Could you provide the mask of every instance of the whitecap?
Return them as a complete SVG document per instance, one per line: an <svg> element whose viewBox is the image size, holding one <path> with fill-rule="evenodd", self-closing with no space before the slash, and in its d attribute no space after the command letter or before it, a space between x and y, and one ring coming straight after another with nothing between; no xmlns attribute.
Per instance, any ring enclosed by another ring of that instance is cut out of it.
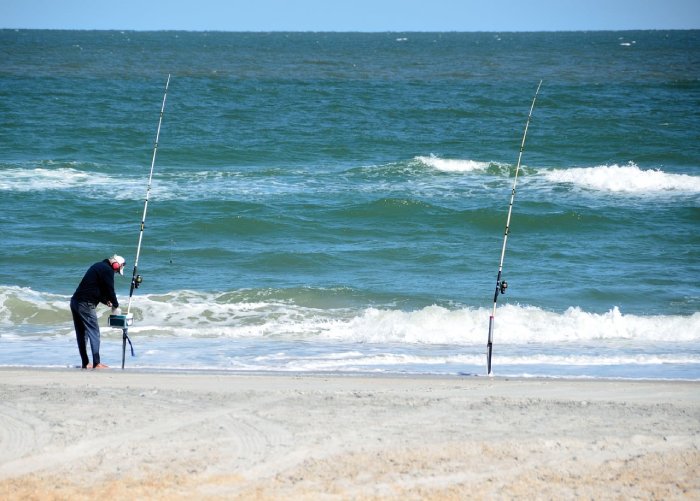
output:
<svg viewBox="0 0 700 501"><path fill-rule="evenodd" d="M683 174L677 174L665 172L659 169L642 169L633 163L621 166L616 164L590 167L561 169L542 171L542 173L547 180L554 183L569 183L583 188L605 192L638 194L639 193L677 192L700 193L700 177Z"/></svg>
<svg viewBox="0 0 700 501"><path fill-rule="evenodd" d="M165 294L147 294L134 297L131 309L135 319L130 331L137 335L194 338L302 340L315 340L357 343L396 343L404 345L482 345L485 341L491 310L484 307L447 308L436 304L409 311L387 307L365 306L324 308L297 304L292 294L289 298L259 297L253 292L236 294L180 290ZM603 340L627 340L644 343L669 342L700 342L700 311L690 315L644 315L624 314L616 305L602 313L584 311L580 307L572 306L562 312L550 311L534 306L506 304L497 309L494 326L496 342L518 345L559 342L597 342ZM67 296L38 292L28 288L0 286L0 323L7 332L22 332L28 336L44 335L48 332L67 334L72 332ZM105 326L109 308L99 307L100 323Z"/></svg>
<svg viewBox="0 0 700 501"><path fill-rule="evenodd" d="M418 156L414 159L427 166L443 172L463 172L486 171L491 163L487 162L465 159L445 159L432 155L428 156Z"/></svg>

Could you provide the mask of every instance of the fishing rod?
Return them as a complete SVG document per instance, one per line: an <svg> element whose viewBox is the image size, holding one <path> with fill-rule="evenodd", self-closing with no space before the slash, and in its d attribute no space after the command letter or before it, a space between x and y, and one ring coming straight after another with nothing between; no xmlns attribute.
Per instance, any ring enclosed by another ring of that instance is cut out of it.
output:
<svg viewBox="0 0 700 501"><path fill-rule="evenodd" d="M152 159L148 181L144 205L143 215L141 221L139 235L132 276L129 298L127 306L127 315L129 314L134 290L139 287L142 281L142 277L138 273L138 264L144 231L149 199L152 183L152 179L156 157L162 121L166 102L167 94L170 78L170 74L168 74L160 113L155 141L153 150Z"/></svg>
<svg viewBox="0 0 700 501"><path fill-rule="evenodd" d="M510 223L516 190L516 186L526 139L527 133L537 97L543 80L540 80L536 90L526 122L517 162L505 229L503 242L495 289L493 308L489 321L489 326L487 346L487 375L493 376L492 366L491 361L492 357L494 320L496 312L497 302L499 294L505 294L508 285L506 281L501 279L508 236L510 231Z"/></svg>
<svg viewBox="0 0 700 501"><path fill-rule="evenodd" d="M123 332L122 367L124 370L126 343L128 341L131 348L131 354L134 356L133 346L128 336L128 328L133 322L133 315L130 311L134 290L138 288L142 282L142 277L138 273L138 266L148 207L149 198L152 184L152 180L157 152L159 138L166 101L170 78L170 74L168 74L161 107L152 157L145 198L143 213L141 221L135 258L126 313L125 315L110 315L109 320L109 326L122 328Z"/></svg>

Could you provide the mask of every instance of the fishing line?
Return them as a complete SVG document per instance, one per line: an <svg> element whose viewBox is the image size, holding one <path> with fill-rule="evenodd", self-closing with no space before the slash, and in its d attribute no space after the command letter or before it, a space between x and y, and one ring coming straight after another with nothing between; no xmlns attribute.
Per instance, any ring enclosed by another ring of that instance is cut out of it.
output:
<svg viewBox="0 0 700 501"><path fill-rule="evenodd" d="M540 88L542 81L541 79L536 90L526 122L519 153L517 162L506 223L502 248L495 289L493 308L489 321L489 326L487 346L487 375L493 376L492 366L493 330L497 304L499 294L505 294L508 285L506 281L502 279L502 273L508 236L510 231L510 225L512 212L516 191L516 186L527 134L535 104Z"/></svg>
<svg viewBox="0 0 700 501"><path fill-rule="evenodd" d="M109 326L122 328L123 334L122 369L124 369L125 359L126 342L128 341L131 348L131 354L134 356L133 346L128 336L128 328L133 322L133 315L130 311L134 290L138 288L142 282L142 277L138 273L138 264L140 256L142 241L144 232L153 175L160 133L170 79L170 74L168 74L161 107L152 157L145 198L143 213L141 220L138 240L135 258L126 313L125 315L110 315L109 320Z"/></svg>

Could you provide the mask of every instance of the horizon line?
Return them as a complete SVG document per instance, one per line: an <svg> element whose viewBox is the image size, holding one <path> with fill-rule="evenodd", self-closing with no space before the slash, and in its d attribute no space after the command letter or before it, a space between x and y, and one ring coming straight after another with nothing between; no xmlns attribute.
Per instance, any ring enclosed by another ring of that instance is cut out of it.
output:
<svg viewBox="0 0 700 501"><path fill-rule="evenodd" d="M125 28L36 28L0 27L0 31L90 31L113 32L174 32L197 33L320 33L354 34L410 33L422 34L437 33L572 33L650 31L700 31L700 28L612 28L600 29L596 28L586 29L542 29L520 30L507 29L501 30L417 30L413 29L403 30L388 29L384 30L324 30L300 29L242 30L200 29L165 28L151 29Z"/></svg>

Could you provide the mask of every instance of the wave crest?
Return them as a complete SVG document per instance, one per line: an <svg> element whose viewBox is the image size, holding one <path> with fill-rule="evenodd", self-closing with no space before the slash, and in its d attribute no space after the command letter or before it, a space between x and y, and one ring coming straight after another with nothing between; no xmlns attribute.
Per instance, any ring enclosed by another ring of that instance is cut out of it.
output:
<svg viewBox="0 0 700 501"><path fill-rule="evenodd" d="M415 157L415 160L427 166L443 172L484 172L489 168L490 164L489 162L485 162L473 160L455 159L446 159L431 155L429 156L419 156Z"/></svg>
<svg viewBox="0 0 700 501"><path fill-rule="evenodd" d="M271 338L285 340L328 340L344 342L417 344L479 345L485 343L490 309L469 307L449 308L435 304L408 311L386 306L370 306L358 299L358 292L351 290L300 289L296 290L245 290L219 293L184 290L135 297L132 306L135 322L130 330L136 335L157 336L235 338ZM700 340L700 311L689 316L673 315L644 316L624 314L616 306L604 313L592 313L573 306L562 312L547 311L537 307L506 304L498 308L495 320L495 342L513 344L581 342L616 339L643 342L695 342ZM22 337L40 335L73 334L67 297L16 287L0 287L0 323L5 331L0 337ZM100 309L101 325L106 325L107 307Z"/></svg>
<svg viewBox="0 0 700 501"><path fill-rule="evenodd" d="M700 193L700 177L683 174L668 173L658 169L645 170L630 162L626 165L605 165L583 168L570 168L558 170L549 170L543 172L544 177L551 182L558 183L568 183L585 188L598 191L618 193L649 193L673 191L677 192Z"/></svg>

